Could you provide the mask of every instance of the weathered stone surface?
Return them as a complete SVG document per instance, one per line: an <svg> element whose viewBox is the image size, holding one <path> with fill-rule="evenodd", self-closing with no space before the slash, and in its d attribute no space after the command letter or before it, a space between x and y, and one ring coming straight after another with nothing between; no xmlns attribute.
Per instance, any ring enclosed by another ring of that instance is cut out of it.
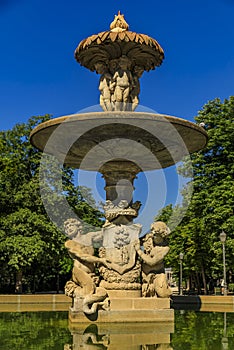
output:
<svg viewBox="0 0 234 350"><path fill-rule="evenodd" d="M15 312L38 311L67 311L71 303L71 299L63 294L47 294L49 295L43 294L31 295L29 294L25 295L21 294L17 295L9 295L5 294L0 296L0 312Z"/></svg>
<svg viewBox="0 0 234 350"><path fill-rule="evenodd" d="M102 231L96 232L90 232L82 235L83 229L81 222L75 219L68 219L64 224L66 234L71 238L65 242L65 246L74 262L71 280L66 283L65 290L66 295L72 297L74 301L74 308L77 310L81 310L87 314L91 314L95 313L98 307L108 308L108 301L105 301L108 295L105 289L98 286L98 278L95 273L95 264L105 264L106 260L103 258L99 258L94 255L94 247L93 249L94 242L102 242L103 238Z"/></svg>
<svg viewBox="0 0 234 350"><path fill-rule="evenodd" d="M116 225L111 223L107 225L103 228L103 246L99 252L99 256L107 261L107 263L98 269L103 280L101 281L100 286L106 289L108 294L108 289L127 290L137 290L141 289L141 284L139 283L141 272L141 265L137 257L135 248L135 244L138 240L141 229L141 224Z"/></svg>
<svg viewBox="0 0 234 350"><path fill-rule="evenodd" d="M81 41L75 51L75 58L79 63L92 71L96 70L94 65L98 62L103 62L107 63L113 59L117 59L123 55L125 55L137 65L139 66L143 66L146 71L153 69L161 64L164 58L164 54L163 50L157 41L145 34L139 34L134 32L128 31L128 25L125 20L123 15L119 13L111 24L110 27L110 31L105 31L91 36Z"/></svg>
<svg viewBox="0 0 234 350"><path fill-rule="evenodd" d="M110 309L113 310L145 310L166 309L170 308L170 299L168 298L151 298L137 297L139 298L134 297L130 298L125 296L125 299L124 297L120 298L116 298L110 297Z"/></svg>
<svg viewBox="0 0 234 350"><path fill-rule="evenodd" d="M89 315L100 320L99 314L106 315L105 312L121 311L126 310L138 310L146 312L146 316L140 315L141 319L147 316L147 310L156 310L160 308L165 309L170 308L170 301L168 297L171 295L171 291L167 284L166 277L164 269L163 260L169 250L167 243L167 237L171 232L164 222L156 222L151 225L151 232L147 234L142 241L144 250L141 249L139 237L141 230L141 225L132 223L126 224L115 224L108 221L99 232L91 232L83 234L83 228L81 222L76 219L68 219L64 224L66 234L71 238L64 243L74 261L74 265L71 280L66 283L65 289L65 293L69 296L73 298L73 305L71 311L71 318L76 318L79 314ZM94 241L99 243L99 257L95 256L93 247ZM124 210L120 204L113 207L117 210ZM166 298L162 304L157 297L162 298ZM143 297L151 297L150 299L140 298L141 293ZM131 316L128 321L132 321ZM118 320L119 314L116 315Z"/></svg>
<svg viewBox="0 0 234 350"><path fill-rule="evenodd" d="M131 223L132 222L132 218L134 218L138 216L138 212L140 208L141 204L138 200L134 203L130 203L132 204L130 206L128 200L123 200L122 197L118 196L119 202L117 205L113 205L115 204L109 200L106 200L106 202L104 206L103 206L105 214L106 222L104 226L108 226L110 223L115 224L119 224L119 225L123 224L122 219L122 217L127 217L127 223ZM115 179L112 186L115 187L117 183ZM124 193L126 193L126 187L128 186L124 186Z"/></svg>
<svg viewBox="0 0 234 350"><path fill-rule="evenodd" d="M174 322L174 310L169 308L165 307L165 303L163 299L158 299L162 302L155 303L155 307L152 309L149 308L148 298L140 298L141 300L138 304L136 303L134 308L128 309L124 309L123 306L125 302L123 301L120 309L117 309L116 303L114 301L115 308L114 310L110 309L109 311L99 310L98 314L87 315L80 311L80 312L75 310L71 307L69 311L69 319L71 323L83 323L91 321L93 322L104 323L108 322L113 323L119 323L124 321L124 323L141 322ZM159 307L162 303L163 308ZM126 307L128 302L126 300Z"/></svg>
<svg viewBox="0 0 234 350"><path fill-rule="evenodd" d="M123 15L119 12L110 26L110 31L102 32L96 35L91 36L81 42L75 51L75 58L79 63L92 71L96 70L96 73L101 75L99 84L100 98L100 105L104 111L134 111L139 102L140 84L139 79L145 70L148 71L155 68L156 66L160 66L164 57L164 52L156 40L144 34L139 34L128 31L128 25L125 20Z"/></svg>
<svg viewBox="0 0 234 350"><path fill-rule="evenodd" d="M164 264L164 257L169 253L169 248L167 239L170 233L170 230L164 222L159 221L155 222L151 226L151 231L143 237L142 242L144 250L141 250L139 242L135 247L138 254L142 260L142 293L143 297L154 297L167 298L172 295L172 291L168 285L165 273Z"/></svg>
<svg viewBox="0 0 234 350"><path fill-rule="evenodd" d="M201 149L206 145L208 137L206 131L201 127L189 121L171 116L142 112L94 112L92 113L76 114L53 119L37 126L31 133L31 141L34 146L41 150L53 155L65 164L86 170L97 171L102 168L105 163L112 161L119 170L125 170L128 163L130 170L133 163L138 167L139 171L143 171L164 168L172 165L181 160L184 156Z"/></svg>

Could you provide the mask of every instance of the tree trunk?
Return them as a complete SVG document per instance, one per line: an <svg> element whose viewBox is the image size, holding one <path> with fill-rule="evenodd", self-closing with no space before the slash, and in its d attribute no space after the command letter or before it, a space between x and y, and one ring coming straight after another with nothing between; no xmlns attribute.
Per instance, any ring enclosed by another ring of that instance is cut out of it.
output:
<svg viewBox="0 0 234 350"><path fill-rule="evenodd" d="M16 272L16 280L15 289L15 293L20 294L22 294L22 279L23 275L22 270L20 270Z"/></svg>
<svg viewBox="0 0 234 350"><path fill-rule="evenodd" d="M59 294L60 284L59 274L57 271L56 282L56 288L57 294Z"/></svg>
<svg viewBox="0 0 234 350"><path fill-rule="evenodd" d="M32 293L35 294L36 290L36 277L34 272L33 277L33 284Z"/></svg>
<svg viewBox="0 0 234 350"><path fill-rule="evenodd" d="M189 276L189 289L191 293L195 293L197 289L196 276L195 277L194 273L190 273L192 274Z"/></svg>
<svg viewBox="0 0 234 350"><path fill-rule="evenodd" d="M196 273L196 284L198 292L198 294L201 294L201 289L199 275L197 271Z"/></svg>
<svg viewBox="0 0 234 350"><path fill-rule="evenodd" d="M207 295L208 294L207 291L207 286L205 273L204 269L204 265L202 265L202 277L204 288L204 294Z"/></svg>

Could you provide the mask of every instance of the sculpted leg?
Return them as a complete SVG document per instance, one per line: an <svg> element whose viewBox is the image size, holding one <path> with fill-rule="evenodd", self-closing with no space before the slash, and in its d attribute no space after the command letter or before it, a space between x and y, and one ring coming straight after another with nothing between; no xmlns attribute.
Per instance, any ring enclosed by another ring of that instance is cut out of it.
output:
<svg viewBox="0 0 234 350"><path fill-rule="evenodd" d="M103 303L102 302L106 299L107 295L107 293L105 289L100 287L97 287L95 294L88 295L84 298L83 305L83 309L84 313L88 314L92 314L96 312L99 305L102 306Z"/></svg>
<svg viewBox="0 0 234 350"><path fill-rule="evenodd" d="M82 269L76 266L76 264L74 264L74 266L72 274L72 280L83 289L82 293L84 296L88 294L94 293L95 287L95 285L91 276Z"/></svg>
<svg viewBox="0 0 234 350"><path fill-rule="evenodd" d="M163 273L155 275L154 286L155 291L158 296L158 297L167 298L172 294L171 288L169 287L166 279L166 275Z"/></svg>

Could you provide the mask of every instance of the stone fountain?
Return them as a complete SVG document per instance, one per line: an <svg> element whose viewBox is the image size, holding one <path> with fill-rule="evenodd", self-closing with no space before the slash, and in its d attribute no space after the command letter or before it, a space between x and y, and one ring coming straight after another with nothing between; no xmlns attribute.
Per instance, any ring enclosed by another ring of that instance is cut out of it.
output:
<svg viewBox="0 0 234 350"><path fill-rule="evenodd" d="M94 112L75 114L53 119L38 126L31 132L31 143L37 148L53 155L63 164L83 170L100 172L105 180L106 201L104 208L106 220L101 230L83 234L83 223L77 218L68 218L64 223L64 228L68 238L65 245L74 261L72 276L65 286L65 293L74 300L69 312L69 318L73 326L88 322L111 323L126 322L130 324L137 322L174 322L174 312L170 307L171 290L167 282L163 264L163 260L169 250L168 241L170 230L164 222L154 222L145 236L140 239L141 225L136 222L141 203L139 201L133 202L134 180L138 173L168 167L174 164L190 153L200 150L207 144L207 134L203 128L186 120L166 115L135 111L139 103L140 85L140 78L145 71L150 71L161 65L164 58L163 50L156 40L144 34L140 34L130 31L123 15L119 12L110 26L110 30L89 37L80 42L75 51L75 58L83 66L100 75L99 89L100 93L100 102L103 112Z"/></svg>

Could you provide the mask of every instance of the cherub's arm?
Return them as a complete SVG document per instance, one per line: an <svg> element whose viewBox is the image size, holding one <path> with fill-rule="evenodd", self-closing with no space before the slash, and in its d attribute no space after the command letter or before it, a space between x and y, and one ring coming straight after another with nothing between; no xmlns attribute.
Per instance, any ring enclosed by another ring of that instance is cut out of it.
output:
<svg viewBox="0 0 234 350"><path fill-rule="evenodd" d="M103 238L103 233L101 229L100 231L92 232L87 233L87 235L91 237L92 242L97 243L102 242Z"/></svg>
<svg viewBox="0 0 234 350"><path fill-rule="evenodd" d="M81 261L92 263L102 263L106 265L108 264L108 261L104 258L96 257L96 256L85 253L84 253L80 247L80 245L78 242L71 240L69 240L65 242L65 247L68 249L69 253L72 257L72 258L76 257L77 258Z"/></svg>
<svg viewBox="0 0 234 350"><path fill-rule="evenodd" d="M117 76L118 76L118 72L116 72L111 79L109 83L110 92L111 90L113 92L115 88L116 84Z"/></svg>
<svg viewBox="0 0 234 350"><path fill-rule="evenodd" d="M131 86L135 86L135 83L131 72L129 71L127 71L127 74L129 82Z"/></svg>
<svg viewBox="0 0 234 350"><path fill-rule="evenodd" d="M169 251L169 247L158 247L156 252L155 249L155 248L152 250L151 255L145 254L141 249L137 249L137 252L138 254L147 265L152 266L162 261ZM152 254L152 253L154 253L156 254Z"/></svg>
<svg viewBox="0 0 234 350"><path fill-rule="evenodd" d="M81 251L80 245L79 243L73 240L67 240L65 243L65 247L67 248L69 253L77 257L81 257L80 256L82 253L82 249Z"/></svg>
<svg viewBox="0 0 234 350"><path fill-rule="evenodd" d="M102 258L90 255L83 255L79 257L80 259L81 260L86 262L95 263L101 263L107 266L108 265L108 261L104 258Z"/></svg>
<svg viewBox="0 0 234 350"><path fill-rule="evenodd" d="M116 71L113 76L112 78L112 82L115 82L117 78L119 75L118 71Z"/></svg>
<svg viewBox="0 0 234 350"><path fill-rule="evenodd" d="M109 85L112 79L112 76L108 73L107 73L104 75L108 85Z"/></svg>

